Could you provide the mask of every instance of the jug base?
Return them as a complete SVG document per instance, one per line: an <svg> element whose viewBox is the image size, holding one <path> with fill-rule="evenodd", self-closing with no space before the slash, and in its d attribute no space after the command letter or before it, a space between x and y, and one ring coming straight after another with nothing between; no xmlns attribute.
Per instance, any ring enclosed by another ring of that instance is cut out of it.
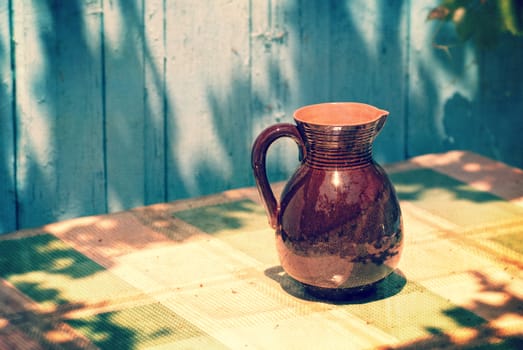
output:
<svg viewBox="0 0 523 350"><path fill-rule="evenodd" d="M301 283L305 289L306 293L315 298L320 299L332 301L345 301L358 299L367 297L372 294L376 292L377 286L383 279L367 285L350 288L327 288L310 285Z"/></svg>

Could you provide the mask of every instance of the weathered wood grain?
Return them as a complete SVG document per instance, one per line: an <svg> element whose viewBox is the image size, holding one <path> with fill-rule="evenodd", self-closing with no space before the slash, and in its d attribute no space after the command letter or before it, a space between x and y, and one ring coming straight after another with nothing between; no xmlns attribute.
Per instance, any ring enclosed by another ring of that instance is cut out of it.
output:
<svg viewBox="0 0 523 350"><path fill-rule="evenodd" d="M104 55L105 97L105 130L107 182L107 205L109 211L119 211L142 204L145 196L144 191L144 131L146 127L144 116L144 73L143 14L142 1L104 1Z"/></svg>
<svg viewBox="0 0 523 350"><path fill-rule="evenodd" d="M199 195L234 186L246 184L251 175L246 150L250 143L249 28L249 7L246 1L213 1L199 7L191 0L181 0L166 7L166 37L167 139L167 187L168 199L173 199Z"/></svg>
<svg viewBox="0 0 523 350"><path fill-rule="evenodd" d="M406 74L408 67L408 43L407 2L367 1L355 1L333 2L331 34L331 52L329 56L331 63L331 96L332 100L364 102L389 111L390 115L384 128L374 143L374 156L380 162L390 162L404 159L405 145L404 125L407 117L406 103L407 99Z"/></svg>
<svg viewBox="0 0 523 350"><path fill-rule="evenodd" d="M166 34L164 28L166 19L165 14L165 0L149 0L144 2L144 74L145 94L144 117L145 122L144 135L144 204L163 202L167 199L167 191L166 139L165 86L166 82L165 69L165 50Z"/></svg>
<svg viewBox="0 0 523 350"><path fill-rule="evenodd" d="M15 136L13 108L13 73L11 65L11 59L12 55L11 48L10 13L9 3L5 1L0 2L0 233L4 232L8 232L16 229L16 195L15 172L15 151L14 144Z"/></svg>
<svg viewBox="0 0 523 350"><path fill-rule="evenodd" d="M103 145L101 53L100 19L101 15L99 2L68 2L26 1L13 1L14 36L16 43L15 58L16 70L17 187L19 204L18 211L18 220L21 227L34 226L64 218L106 211L104 185L105 179Z"/></svg>

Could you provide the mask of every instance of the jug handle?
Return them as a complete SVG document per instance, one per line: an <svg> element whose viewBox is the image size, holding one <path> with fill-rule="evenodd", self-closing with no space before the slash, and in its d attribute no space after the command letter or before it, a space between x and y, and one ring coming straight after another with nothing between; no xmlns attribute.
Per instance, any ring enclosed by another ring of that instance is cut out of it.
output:
<svg viewBox="0 0 523 350"><path fill-rule="evenodd" d="M300 149L300 160L306 156L306 149L302 138L296 126L289 123L280 123L271 126L262 131L255 141L253 145L251 157L251 162L257 187L268 217L270 226L275 229L278 225L279 205L272 190L267 177L266 166L266 154L269 147L273 142L282 137L289 137L296 142Z"/></svg>

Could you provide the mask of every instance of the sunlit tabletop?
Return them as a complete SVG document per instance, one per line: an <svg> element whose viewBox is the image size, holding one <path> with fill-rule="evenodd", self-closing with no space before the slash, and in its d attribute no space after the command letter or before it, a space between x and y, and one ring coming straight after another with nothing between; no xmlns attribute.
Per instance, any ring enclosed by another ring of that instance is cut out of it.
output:
<svg viewBox="0 0 523 350"><path fill-rule="evenodd" d="M339 302L317 301L280 269L273 236L255 188L238 189L204 197L158 204L113 214L79 218L0 236L0 349L96 348L107 349L283 349L468 348L523 349L523 171L472 153L455 151L443 154L426 155L385 167L396 188L404 217L405 247L398 270L378 286L374 294Z"/></svg>

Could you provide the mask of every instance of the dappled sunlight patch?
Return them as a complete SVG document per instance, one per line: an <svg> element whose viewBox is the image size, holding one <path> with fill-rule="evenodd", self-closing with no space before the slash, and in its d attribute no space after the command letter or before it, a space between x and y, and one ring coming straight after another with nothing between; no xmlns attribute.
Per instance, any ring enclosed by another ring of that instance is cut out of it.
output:
<svg viewBox="0 0 523 350"><path fill-rule="evenodd" d="M463 170L467 172L477 172L481 171L481 165L478 163L465 163L463 166Z"/></svg>
<svg viewBox="0 0 523 350"><path fill-rule="evenodd" d="M496 195L480 190L438 171L426 168L421 168L408 171L392 173L390 177L394 185L400 201L409 203L452 223L462 227L496 222L513 219L523 216L523 209L516 205L508 203Z"/></svg>
<svg viewBox="0 0 523 350"><path fill-rule="evenodd" d="M483 191L490 191L494 194L511 202L516 205L523 206L523 184L521 180L523 170L490 159L477 154L461 151L453 151L443 154L432 154L424 155L413 158L410 162L419 166L430 168L464 182L469 184L473 188Z"/></svg>
<svg viewBox="0 0 523 350"><path fill-rule="evenodd" d="M5 328L9 325L9 320L8 320L4 318L0 317L0 329Z"/></svg>
<svg viewBox="0 0 523 350"><path fill-rule="evenodd" d="M100 218L95 216L89 217L82 217L69 220L62 221L44 226L44 229L48 229L56 234L60 234L66 232L79 226L88 226L101 220Z"/></svg>
<svg viewBox="0 0 523 350"><path fill-rule="evenodd" d="M514 282L514 278L504 272L491 268L484 271L471 270L464 273L432 280L424 284L447 302L446 306L432 314L432 319L425 329L428 335L386 348L406 349L461 348L486 348L515 349L523 344L523 315L523 300L521 296L521 283ZM457 325L457 327L447 329L438 325L435 321L441 315Z"/></svg>
<svg viewBox="0 0 523 350"><path fill-rule="evenodd" d="M75 338L72 334L59 329L55 329L48 331L45 333L45 337L47 341L54 343L60 344L73 341Z"/></svg>
<svg viewBox="0 0 523 350"><path fill-rule="evenodd" d="M39 303L42 308L51 311L55 308L62 305L72 305L79 302L96 303L114 296L123 297L137 294L136 290L128 284L121 280L98 264L78 252L59 239L48 234L10 241L0 241L0 250L4 252L0 258L0 277L5 279L30 298Z"/></svg>
<svg viewBox="0 0 523 350"><path fill-rule="evenodd" d="M173 215L197 227L203 231L214 235L239 233L242 232L257 231L267 226L267 221L265 211L260 205L249 200L236 201L198 208L177 212Z"/></svg>
<svg viewBox="0 0 523 350"><path fill-rule="evenodd" d="M497 322L501 319L513 314L523 312L523 285L520 280L514 279L512 275L502 270L490 267L479 270L472 270L466 271L446 277L441 277L424 283L427 287L456 304L469 310L482 317L490 322ZM516 322L523 321L521 317L514 318L510 317L511 322ZM452 310L447 310L447 313L452 316ZM519 325L523 330L523 322Z"/></svg>
<svg viewBox="0 0 523 350"><path fill-rule="evenodd" d="M111 230L116 228L117 224L118 223L114 220L108 219L104 219L99 221L94 225L103 230Z"/></svg>
<svg viewBox="0 0 523 350"><path fill-rule="evenodd" d="M137 349L176 343L183 344L187 348L224 348L220 343L191 323L159 303L153 303L109 312L78 319L65 320L67 324L76 329L85 336L92 340L94 344L104 349L112 348L117 349Z"/></svg>
<svg viewBox="0 0 523 350"><path fill-rule="evenodd" d="M174 216L226 243L238 250L250 256L254 257L261 262L268 264L272 264L278 261L275 248L274 231L269 227L266 214L264 208L259 204L248 199L240 200L191 209L174 213Z"/></svg>
<svg viewBox="0 0 523 350"><path fill-rule="evenodd" d="M500 335L507 336L515 336L519 335L523 340L523 334L520 332L523 328L523 309L520 309L513 312L508 312L500 316L496 319L491 322L491 326L496 329L497 329Z"/></svg>
<svg viewBox="0 0 523 350"><path fill-rule="evenodd" d="M485 291L487 292L482 292L480 296L479 295L476 301L477 302L494 307L501 307L506 304L506 302L510 300L511 296L507 293L502 291Z"/></svg>
<svg viewBox="0 0 523 350"><path fill-rule="evenodd" d="M108 215L77 219L73 219L49 225L45 227L46 231L50 232L69 244L83 254L96 261L105 267L110 268L118 257L147 247L152 248L161 246L170 240L162 234L156 231L150 224L157 222L157 218L154 217L148 221L149 226L143 225L139 212L123 212ZM165 222L161 217L161 221Z"/></svg>
<svg viewBox="0 0 523 350"><path fill-rule="evenodd" d="M479 181L474 181L470 183L470 186L475 188L481 191L490 191L492 188L492 181L488 180L483 180Z"/></svg>
<svg viewBox="0 0 523 350"><path fill-rule="evenodd" d="M479 332L477 329L473 328L464 328L457 330L449 334L449 341L454 344L460 346L465 346L472 341L477 337Z"/></svg>

